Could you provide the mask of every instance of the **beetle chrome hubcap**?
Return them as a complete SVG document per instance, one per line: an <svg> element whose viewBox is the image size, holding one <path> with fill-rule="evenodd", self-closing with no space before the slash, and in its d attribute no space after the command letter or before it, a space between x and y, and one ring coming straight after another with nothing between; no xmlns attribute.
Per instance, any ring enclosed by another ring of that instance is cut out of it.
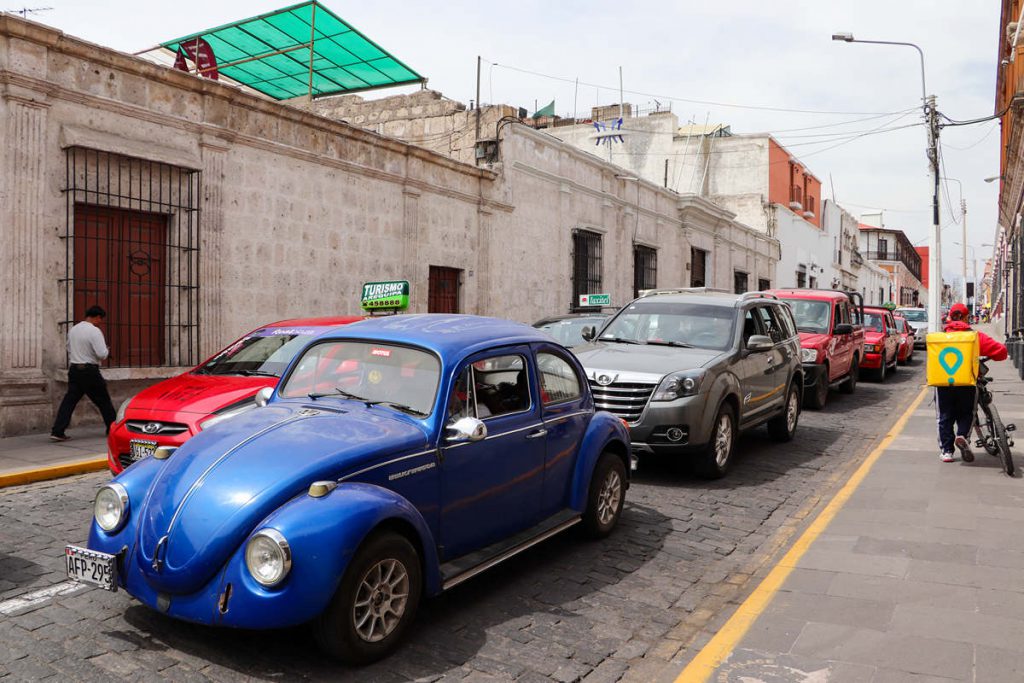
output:
<svg viewBox="0 0 1024 683"><path fill-rule="evenodd" d="M622 490L621 483L621 478L615 470L610 470L603 484L599 493L597 507L597 514L598 520L601 525L606 525L613 520L619 508Z"/></svg>
<svg viewBox="0 0 1024 683"><path fill-rule="evenodd" d="M728 459L732 441L731 426L728 415L723 414L719 418L715 439L715 454L716 464L720 467L724 466Z"/></svg>
<svg viewBox="0 0 1024 683"><path fill-rule="evenodd" d="M393 559L385 559L373 565L362 578L359 584L353 609L354 625L359 637L368 642L378 642L390 635L399 624L406 610L409 592L409 578L405 567L400 561Z"/></svg>

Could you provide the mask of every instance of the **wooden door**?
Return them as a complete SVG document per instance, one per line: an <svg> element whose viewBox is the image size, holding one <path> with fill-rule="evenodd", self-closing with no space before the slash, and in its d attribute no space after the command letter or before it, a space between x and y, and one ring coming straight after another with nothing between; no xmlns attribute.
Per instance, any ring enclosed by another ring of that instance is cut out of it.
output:
<svg viewBox="0 0 1024 683"><path fill-rule="evenodd" d="M453 268L430 266L429 271L428 296L428 313L459 313L459 294L461 270Z"/></svg>

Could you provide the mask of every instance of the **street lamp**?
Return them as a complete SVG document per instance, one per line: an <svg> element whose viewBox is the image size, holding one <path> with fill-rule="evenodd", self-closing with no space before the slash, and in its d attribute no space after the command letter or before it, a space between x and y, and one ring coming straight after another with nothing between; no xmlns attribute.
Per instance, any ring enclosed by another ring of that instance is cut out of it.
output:
<svg viewBox="0 0 1024 683"><path fill-rule="evenodd" d="M986 183L991 183L997 180L1001 180L1005 177L1002 175L996 175L998 176L987 177L982 180Z"/></svg>
<svg viewBox="0 0 1024 683"><path fill-rule="evenodd" d="M929 319L929 331L934 332L939 331L939 316L935 313L940 310L940 301L942 285L941 266L941 238L939 212L939 167L937 151L939 132L936 116L935 99L927 95L923 51L915 44L907 42L866 40L855 39L852 33L838 32L832 34L832 40L841 42L904 46L913 48L918 52L921 67L922 105L928 128L928 146L927 155L933 171L933 190L932 207L933 221L929 252L929 288L928 305L930 312Z"/></svg>

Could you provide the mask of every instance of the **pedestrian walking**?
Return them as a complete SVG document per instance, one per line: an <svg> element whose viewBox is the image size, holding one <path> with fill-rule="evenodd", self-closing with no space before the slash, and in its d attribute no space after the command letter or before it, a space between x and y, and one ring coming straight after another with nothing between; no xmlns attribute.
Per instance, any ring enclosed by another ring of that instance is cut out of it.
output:
<svg viewBox="0 0 1024 683"><path fill-rule="evenodd" d="M972 462L974 458L969 439L975 412L976 387L972 386L936 387L938 435L942 463L955 461L954 447L959 451L964 462ZM955 303L950 309L944 331L949 332L971 331L968 321L969 313L967 306L961 303ZM980 355L996 361L1006 360L1008 354L1005 346L982 332L978 332Z"/></svg>
<svg viewBox="0 0 1024 683"><path fill-rule="evenodd" d="M108 432L115 419L116 412L112 404L105 381L100 372L99 363L108 357L109 351L102 332L97 326L106 316L104 309L94 304L85 313L85 319L72 327L68 334L67 346L69 362L67 391L59 407L56 419L51 431L50 439L54 441L64 441L69 439L65 432L76 406L83 395L87 395L100 411Z"/></svg>

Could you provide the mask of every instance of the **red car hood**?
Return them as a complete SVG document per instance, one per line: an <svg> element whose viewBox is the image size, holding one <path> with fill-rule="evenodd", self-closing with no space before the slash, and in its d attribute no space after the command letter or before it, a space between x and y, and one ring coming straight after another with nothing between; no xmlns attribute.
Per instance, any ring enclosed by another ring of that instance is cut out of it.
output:
<svg viewBox="0 0 1024 683"><path fill-rule="evenodd" d="M818 333L800 332L799 334L801 346L804 348L821 348L827 345L831 337L831 335Z"/></svg>
<svg viewBox="0 0 1024 683"><path fill-rule="evenodd" d="M275 387L279 378L275 377L254 376L250 377L230 375L202 375L189 372L161 382L145 389L132 399L129 409L129 418L142 411L182 412L206 415L253 395L262 387Z"/></svg>
<svg viewBox="0 0 1024 683"><path fill-rule="evenodd" d="M880 342L884 339L884 333L878 332L871 330L865 330L865 343L872 344Z"/></svg>

